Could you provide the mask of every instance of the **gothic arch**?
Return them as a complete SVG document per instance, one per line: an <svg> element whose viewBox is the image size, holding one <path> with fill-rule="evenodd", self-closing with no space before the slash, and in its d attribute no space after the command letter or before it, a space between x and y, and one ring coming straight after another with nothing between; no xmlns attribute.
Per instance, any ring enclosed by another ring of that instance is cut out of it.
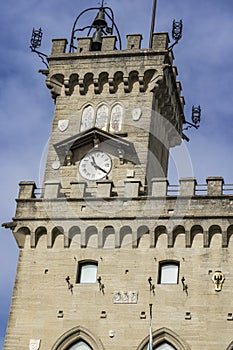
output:
<svg viewBox="0 0 233 350"><path fill-rule="evenodd" d="M91 103L87 103L83 108L81 113L82 117L81 118L80 131L83 132L94 127L95 120L95 116L96 112L95 109Z"/></svg>
<svg viewBox="0 0 233 350"><path fill-rule="evenodd" d="M160 329L153 332L153 347L159 346L160 345L164 342L166 342L170 344L178 350L190 350L190 348L187 343L183 340L174 332L169 329L165 328ZM149 339L149 334L140 344L137 350L147 350Z"/></svg>
<svg viewBox="0 0 233 350"><path fill-rule="evenodd" d="M122 130L123 121L124 113L124 109L123 105L119 102L117 102L112 105L110 113L110 120L109 131L112 132L118 132Z"/></svg>
<svg viewBox="0 0 233 350"><path fill-rule="evenodd" d="M105 103L102 102L98 105L97 106L96 110L95 127L96 127L102 130L108 131L106 130L108 130L110 114L110 110L109 106Z"/></svg>
<svg viewBox="0 0 233 350"><path fill-rule="evenodd" d="M227 350L233 350L233 340L230 345L225 349Z"/></svg>
<svg viewBox="0 0 233 350"><path fill-rule="evenodd" d="M79 326L77 326L65 333L56 341L51 350L66 350L75 343L81 340L82 340L95 350L104 350L104 348L100 340L95 336L88 330L83 327Z"/></svg>

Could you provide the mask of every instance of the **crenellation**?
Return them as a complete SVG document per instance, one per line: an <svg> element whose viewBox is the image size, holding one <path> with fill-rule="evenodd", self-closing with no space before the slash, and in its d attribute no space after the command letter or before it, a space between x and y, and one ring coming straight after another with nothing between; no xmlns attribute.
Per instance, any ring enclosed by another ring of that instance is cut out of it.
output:
<svg viewBox="0 0 233 350"><path fill-rule="evenodd" d="M76 40L78 41L77 54L87 54L87 52L90 52L91 40L91 38L89 37L80 37Z"/></svg>
<svg viewBox="0 0 233 350"><path fill-rule="evenodd" d="M81 181L83 182L77 182L73 181L72 183L71 181L71 185L70 198L76 199L79 198L84 198L86 196L86 192L87 182Z"/></svg>
<svg viewBox="0 0 233 350"><path fill-rule="evenodd" d="M101 50L105 52L111 51L115 50L116 41L117 39L115 35L111 35L107 36L104 36L103 38Z"/></svg>
<svg viewBox="0 0 233 350"><path fill-rule="evenodd" d="M163 32L165 33L153 33L152 49L157 50L168 50L168 45L170 41L168 34L168 33Z"/></svg>
<svg viewBox="0 0 233 350"><path fill-rule="evenodd" d="M180 181L180 189L179 194L180 196L191 197L195 195L195 188L197 183L195 178L181 178Z"/></svg>
<svg viewBox="0 0 233 350"><path fill-rule="evenodd" d="M34 181L21 181L19 184L19 193L18 198L21 199L35 198L35 195L36 185Z"/></svg>
<svg viewBox="0 0 233 350"><path fill-rule="evenodd" d="M127 37L127 50L134 50L141 49L141 45L142 39L143 39L142 34L128 34Z"/></svg>
<svg viewBox="0 0 233 350"><path fill-rule="evenodd" d="M208 190L208 195L211 196L221 196L223 192L224 179L221 177L209 177L207 178Z"/></svg>
<svg viewBox="0 0 233 350"><path fill-rule="evenodd" d="M66 51L66 49L68 42L66 38L62 38L60 39L52 39L52 47L51 56L55 56L57 55L64 54Z"/></svg>
<svg viewBox="0 0 233 350"><path fill-rule="evenodd" d="M175 195L177 198L184 197L192 198L196 200L199 198L208 205L214 206L219 201L214 201L214 197L222 197L222 207L227 210L231 208L232 196L232 192L228 191L225 195L224 188L224 179L221 177L208 177L205 184L199 185L195 178L180 178L180 185L175 185L177 189ZM62 192L68 188L71 193L71 198L85 198L85 193L89 191L94 186L85 181L69 181L71 177L75 178L76 168L74 165L69 167L63 167L61 170L63 174L62 178L63 187L60 181L46 181L42 193L42 198L47 199L59 199ZM170 191L174 185L170 186L168 180L165 178L153 178L151 181L151 193L146 193L146 191L139 191L142 185L139 179L135 179L135 174L141 174L130 168L126 168L125 173L125 178L122 184L124 187L125 193L130 189L128 193L134 193L134 197L140 199L142 193L149 198L150 196L155 198L174 196ZM19 193L17 201L19 203L24 200L35 199L35 202L40 199L37 194L39 190L34 181L23 181L19 183ZM117 184L111 179L101 181L97 182L96 189L98 184L101 186L105 184L111 184L111 188L117 189ZM112 198L116 196L121 198L117 192L112 193L112 191L105 192L110 194L105 197Z"/></svg>
<svg viewBox="0 0 233 350"><path fill-rule="evenodd" d="M43 198L47 199L58 198L60 197L61 185L60 181L48 181L44 183L45 188L44 189L44 194Z"/></svg>

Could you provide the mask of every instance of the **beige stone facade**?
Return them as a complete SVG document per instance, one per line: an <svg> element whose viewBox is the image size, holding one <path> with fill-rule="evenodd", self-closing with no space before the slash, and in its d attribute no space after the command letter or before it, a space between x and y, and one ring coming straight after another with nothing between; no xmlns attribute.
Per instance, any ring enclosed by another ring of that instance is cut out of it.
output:
<svg viewBox="0 0 233 350"><path fill-rule="evenodd" d="M15 217L10 225L20 249L19 260L4 350L21 350L29 348L30 341L37 340L29 349L52 350L68 350L81 339L94 350L147 350L150 321L149 305L152 304L153 348L166 343L178 350L233 350L233 304L232 297L233 275L233 196L228 194L222 178L209 177L201 192L194 178L183 178L173 193L166 179L167 173L169 149L181 143L182 133L184 100L181 94L181 84L176 80L177 71L173 64L173 54L168 48L168 37L166 33L154 33L152 49L140 49L141 35L128 35L127 50L114 51L114 36L104 37L101 52L89 52L90 38L79 38L77 53L66 53L66 40L58 39L53 42L48 71L44 71L46 82L56 103L46 166L43 188L37 190L34 182L21 182ZM110 173L97 181L82 178L78 170L80 162L85 155L98 149L111 155L112 165ZM95 283L81 283L79 279L82 262L96 263L97 274ZM177 268L177 282L163 283L161 268L167 264ZM101 119L102 129L98 127L97 118Z"/></svg>

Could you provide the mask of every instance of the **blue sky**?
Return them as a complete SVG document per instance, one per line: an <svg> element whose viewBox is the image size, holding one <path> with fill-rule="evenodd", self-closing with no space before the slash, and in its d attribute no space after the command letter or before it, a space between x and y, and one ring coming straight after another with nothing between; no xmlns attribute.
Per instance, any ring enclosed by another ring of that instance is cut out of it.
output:
<svg viewBox="0 0 233 350"><path fill-rule="evenodd" d="M0 90L1 158L1 222L11 221L15 208L15 201L18 191L18 182L22 180L34 180L38 183L41 156L50 132L54 106L44 82L44 77L37 72L44 67L36 55L30 53L29 44L32 28L42 27L44 36L41 50L46 53L50 52L52 38L65 37L69 39L72 26L76 17L84 8L97 6L98 0L75 1L53 0L18 0L1 1L0 40L1 44L0 67L1 86ZM192 162L193 171L199 183L205 183L206 176L224 176L226 183L233 183L232 165L233 125L233 112L232 108L233 94L232 82L233 78L232 58L233 54L233 4L232 0L217 1L209 0L157 0L158 4L157 10L156 31L171 31L172 19L183 19L184 25L183 37L174 50L175 60L183 87L183 94L186 101L185 113L187 120L191 114L192 105L201 105L203 117L200 130L191 130L187 133L191 142L187 145ZM18 254L18 250L10 231L0 228L0 241L0 350L2 350ZM143 46L148 48L151 14L152 0L108 0L107 4L114 10L117 23L123 40L128 33L143 33ZM187 176L185 164L179 170L180 176ZM176 155L176 149L172 154Z"/></svg>

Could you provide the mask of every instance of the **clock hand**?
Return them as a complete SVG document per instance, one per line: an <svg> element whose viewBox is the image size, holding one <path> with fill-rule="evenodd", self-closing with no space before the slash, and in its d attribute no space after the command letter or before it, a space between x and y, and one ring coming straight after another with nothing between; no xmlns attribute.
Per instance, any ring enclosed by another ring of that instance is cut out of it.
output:
<svg viewBox="0 0 233 350"><path fill-rule="evenodd" d="M105 173L106 174L108 174L108 172L103 169L98 165L96 164L95 159L92 155L92 160L91 164L95 167L94 168L99 170Z"/></svg>
<svg viewBox="0 0 233 350"><path fill-rule="evenodd" d="M100 167L101 166L96 165L96 167L97 169L102 171L103 172L107 175L108 175L108 172Z"/></svg>

